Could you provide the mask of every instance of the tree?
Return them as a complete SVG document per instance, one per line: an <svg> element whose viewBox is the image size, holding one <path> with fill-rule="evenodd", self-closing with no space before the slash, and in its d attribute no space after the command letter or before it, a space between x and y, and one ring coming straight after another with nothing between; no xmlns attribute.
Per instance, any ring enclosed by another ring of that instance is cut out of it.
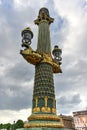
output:
<svg viewBox="0 0 87 130"><path fill-rule="evenodd" d="M0 127L0 129L3 129L3 124L1 122Z"/></svg>
<svg viewBox="0 0 87 130"><path fill-rule="evenodd" d="M22 120L18 120L15 125L16 130L18 128L24 128L24 122Z"/></svg>
<svg viewBox="0 0 87 130"><path fill-rule="evenodd" d="M6 129L9 130L10 130L11 126L11 124L9 123L7 124L6 125Z"/></svg>
<svg viewBox="0 0 87 130"><path fill-rule="evenodd" d="M0 129L5 129L10 130L10 129L12 125L9 123L5 124L0 124Z"/></svg>

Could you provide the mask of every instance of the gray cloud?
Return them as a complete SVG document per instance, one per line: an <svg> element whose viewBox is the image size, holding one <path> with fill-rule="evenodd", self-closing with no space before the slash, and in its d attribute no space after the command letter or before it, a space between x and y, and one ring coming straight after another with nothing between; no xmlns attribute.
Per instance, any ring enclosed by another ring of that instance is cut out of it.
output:
<svg viewBox="0 0 87 130"><path fill-rule="evenodd" d="M8 87L7 85L5 88L4 88L0 90L0 99L3 99L1 100L0 100L1 106L0 104L0 109L3 110L7 109L14 110L18 110L31 107L31 100L32 102L31 96L31 92L28 88L26 92L26 88L23 88L19 86L18 87L16 83L15 86L12 86L12 85Z"/></svg>
<svg viewBox="0 0 87 130"><path fill-rule="evenodd" d="M5 76L8 77L12 80L16 81L17 82L24 82L29 81L33 78L34 68L27 63L23 62L18 62L20 63L16 63L12 68L6 70Z"/></svg>
<svg viewBox="0 0 87 130"><path fill-rule="evenodd" d="M75 60L71 59L68 55L67 58L66 56L64 62L62 66L63 73L58 75L55 75L55 84L56 88L58 91L58 93L65 91L74 91L76 90L77 92L79 87L79 92L82 87L83 87L84 89L87 82L85 78L83 77L87 77L87 73L85 72L87 72L87 68L86 67L87 62L86 58L85 60L83 59ZM82 85L83 83L84 85L84 86Z"/></svg>
<svg viewBox="0 0 87 130"><path fill-rule="evenodd" d="M72 112L73 109L73 111L76 110L77 105L80 105L81 101L80 94L77 94L73 95L75 94L72 95L62 96L58 98L57 103L57 107L58 113L63 114L69 114L67 113Z"/></svg>
<svg viewBox="0 0 87 130"><path fill-rule="evenodd" d="M34 67L33 67L26 62L24 60L20 54L19 54L21 47L21 31L25 26L27 24L24 24L29 22L29 25L32 25L34 18L35 14L35 10L31 7L29 6L23 10L21 10L21 11L14 7L14 3L12 2L11 1L6 3L5 1L2 1L2 5L0 7L1 8L0 13L1 17L0 24L0 60L1 58L0 66L1 70L0 77L0 99L3 99L1 100L0 101L0 109L9 109L16 110L30 107L31 105L31 99L32 95L31 93L33 86L26 86L23 84L27 83L27 84L33 79Z"/></svg>
<svg viewBox="0 0 87 130"><path fill-rule="evenodd" d="M87 60L86 56L87 52L86 48L87 44L86 45L87 39L87 24L86 17L86 13L83 12L84 9L80 8L79 14L78 12L78 8L73 8L73 4L71 4L67 2L67 6L66 3L61 4L60 0L56 1L56 6L54 3L55 0L50 1L50 0L44 2L46 3L41 3L39 0L36 5L34 1L29 1L31 2L30 6L28 3L25 7L25 5L22 0L22 6L20 5L14 5L14 3L9 3L12 1L10 1L7 6L7 2L5 6L5 1L2 7L1 8L0 13L1 16L0 23L0 72L1 70L0 77L0 100L1 98L0 103L0 109L8 109L17 110L26 108L31 107L32 92L33 86L33 82L31 85L30 82L35 79L33 79L34 75L34 67L26 62L19 53L21 48L21 30L27 26L31 27L34 33L34 38L32 42L32 47L35 49L37 41L37 26L34 25L33 20L37 18L39 9L43 6L46 6L50 11L50 16L55 18L54 24L51 25L51 34L52 46L57 43L63 50L63 62L62 67L63 73L54 76L57 101L57 108L59 111L59 113L68 113L74 110L78 110L80 109L79 104L83 103L82 98L82 96L84 96L83 91L85 90L84 94L86 92L87 88L86 84L87 84L86 78L87 76L86 71L87 73ZM73 19L73 23L79 19L78 28L76 24L76 28L71 26L72 22ZM80 25L79 23L82 21L85 21ZM82 11L84 15L80 16L80 12L82 15ZM70 7L72 8L68 11L69 6ZM84 101L86 100L86 97L84 97ZM73 16L73 12L75 11L74 15ZM68 95L68 97L67 97L64 95ZM58 8L55 7L58 6ZM71 98L69 98L70 95ZM86 11L86 6L85 9ZM81 17L80 19L78 18Z"/></svg>
<svg viewBox="0 0 87 130"><path fill-rule="evenodd" d="M80 95L78 94L74 95L69 95L65 96L67 97L63 96L59 98L57 104L58 102L58 105L66 106L64 105L68 106L66 105L72 105L72 106L76 104L79 104L81 102Z"/></svg>
<svg viewBox="0 0 87 130"><path fill-rule="evenodd" d="M31 84L32 86L28 85L30 81L34 80L33 79L33 76L34 68L30 67L29 66L26 62L22 63L24 62L19 62L15 64L13 65L15 66L7 67L6 71L5 69L5 74L2 76L0 76L0 99L3 99L1 100L0 100L1 106L0 104L0 109L8 109L17 110L27 108L31 106L31 101L32 101L31 99L32 95L33 84ZM27 85L23 85L25 84L27 83Z"/></svg>
<svg viewBox="0 0 87 130"><path fill-rule="evenodd" d="M57 107L58 113L67 114L70 112L71 114L74 111L81 110L86 108L86 103L85 103L84 105L79 105L84 103L82 102L86 101L86 87L87 81L85 77L87 77L87 67L86 69L87 60L83 58L84 59L79 58L77 61L76 59L74 60L69 56L68 56L64 59L62 67L63 73L58 75L55 75L55 86L57 101ZM82 99L83 95L85 97L83 98ZM84 101L83 101L83 99L84 99Z"/></svg>

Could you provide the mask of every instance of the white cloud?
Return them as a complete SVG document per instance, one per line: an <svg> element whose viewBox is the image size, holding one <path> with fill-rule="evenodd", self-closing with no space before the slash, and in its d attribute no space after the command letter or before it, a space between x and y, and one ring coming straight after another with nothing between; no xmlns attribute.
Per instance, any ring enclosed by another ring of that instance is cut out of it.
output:
<svg viewBox="0 0 87 130"><path fill-rule="evenodd" d="M5 110L0 110L0 122L3 123L1 122L5 123L9 123L7 122L14 123L12 122L16 121L20 119L24 121L26 121L28 116L31 114L31 109L22 109L19 111Z"/></svg>
<svg viewBox="0 0 87 130"><path fill-rule="evenodd" d="M30 0L29 1L27 0L23 1L25 0L14 0L14 7L17 9L22 10L22 9L27 7L31 5L31 4ZM27 4L26 5L26 3L27 3Z"/></svg>
<svg viewBox="0 0 87 130"><path fill-rule="evenodd" d="M22 0L14 0L14 7L18 9L18 10L22 10L28 7L36 9L37 7L41 7L45 4L47 0L42 1L42 0L39 1L37 0L32 1L34 0L24 0L26 1ZM36 3L37 3L37 4L36 5Z"/></svg>
<svg viewBox="0 0 87 130"><path fill-rule="evenodd" d="M55 4L56 12L57 10L58 14L61 14L59 15L67 19L69 26L69 30L66 37L66 41L64 41L64 51L63 53L71 54L75 55L73 54L77 55L76 54L80 48L81 48L84 43L83 44L80 40L84 40L83 38L85 34L86 36L87 30L86 32L87 24L87 7L86 5L82 6L83 4L81 0L80 1L78 0L73 0L75 1L71 0L72 1L68 0L67 1L66 3L65 0L59 1L61 0L55 1L57 0L54 0Z"/></svg>
<svg viewBox="0 0 87 130"><path fill-rule="evenodd" d="M86 76L87 68L86 70L87 58L86 59L87 51L86 52L87 45L87 8L87 2L86 4L84 0L67 0L67 2L64 1L66 0L57 0L59 1L54 0L55 6L55 8L58 14L62 17L67 20L68 26L68 31L66 31L66 37L63 42L62 44L63 54L63 66L62 64L63 73L61 77L61 78L58 76L56 77L58 81L60 87L62 88L58 89L58 88L56 89L60 91L58 92L61 92L62 96L66 95L67 94L69 98L69 94L76 92L80 94L81 102L79 106L78 104L75 110L80 110L85 109L87 100L86 99L86 84L87 86ZM59 107L59 108L61 112L61 107ZM64 95L64 91L66 91L66 92ZM63 38L65 35L64 33L64 36L62 35ZM72 111L74 110L72 107ZM56 83L58 82L56 81L55 81ZM63 83L64 81L65 83L65 84ZM67 30L67 25L66 28ZM62 111L64 112L63 109Z"/></svg>

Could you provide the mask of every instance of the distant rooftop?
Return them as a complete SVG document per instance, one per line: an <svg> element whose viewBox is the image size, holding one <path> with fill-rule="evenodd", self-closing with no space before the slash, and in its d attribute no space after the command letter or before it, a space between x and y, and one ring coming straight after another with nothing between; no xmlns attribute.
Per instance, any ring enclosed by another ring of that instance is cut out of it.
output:
<svg viewBox="0 0 87 130"><path fill-rule="evenodd" d="M87 110L82 110L84 111L79 111L73 112L73 116L83 115L87 115Z"/></svg>

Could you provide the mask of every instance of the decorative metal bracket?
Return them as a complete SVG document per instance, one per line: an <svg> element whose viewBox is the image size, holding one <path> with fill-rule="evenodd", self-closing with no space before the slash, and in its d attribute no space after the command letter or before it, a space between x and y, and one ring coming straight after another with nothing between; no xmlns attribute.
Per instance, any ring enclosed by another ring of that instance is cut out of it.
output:
<svg viewBox="0 0 87 130"><path fill-rule="evenodd" d="M42 62L51 64L53 68L53 72L56 73L62 73L62 71L60 67L60 64L54 60L50 54L40 54L32 49L30 46L28 49L22 50L20 51L20 55L21 53L24 58L25 59L26 59L28 63L29 61L29 63L34 65L38 64Z"/></svg>

